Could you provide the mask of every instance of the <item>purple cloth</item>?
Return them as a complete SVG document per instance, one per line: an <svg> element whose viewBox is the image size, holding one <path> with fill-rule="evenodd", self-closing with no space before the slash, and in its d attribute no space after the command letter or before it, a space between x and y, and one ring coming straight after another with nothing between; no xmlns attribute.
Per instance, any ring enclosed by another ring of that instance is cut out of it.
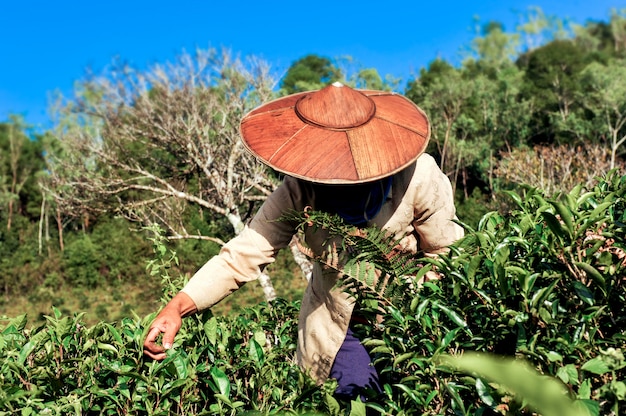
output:
<svg viewBox="0 0 626 416"><path fill-rule="evenodd" d="M345 339L336 357L330 372L330 378L335 378L339 384L334 394L339 398L349 400L355 399L359 395L364 399L363 393L365 389L372 389L378 392L382 392L378 374L367 351L360 341L349 328Z"/></svg>

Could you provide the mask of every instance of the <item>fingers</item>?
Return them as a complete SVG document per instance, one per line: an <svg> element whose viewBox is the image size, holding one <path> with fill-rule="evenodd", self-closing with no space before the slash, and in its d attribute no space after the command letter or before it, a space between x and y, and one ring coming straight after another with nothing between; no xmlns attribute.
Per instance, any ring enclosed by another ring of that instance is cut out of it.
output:
<svg viewBox="0 0 626 416"><path fill-rule="evenodd" d="M167 350L168 349L172 348L173 343L176 335L179 329L171 326L168 326L163 333L163 348Z"/></svg>
<svg viewBox="0 0 626 416"><path fill-rule="evenodd" d="M166 350L172 348L175 338L182 324L182 317L188 315L197 311L197 307L191 298L182 292L180 292L166 305L153 322L144 341L144 354L156 360L163 360L166 356ZM157 340L162 333L162 345L157 344Z"/></svg>
<svg viewBox="0 0 626 416"><path fill-rule="evenodd" d="M177 314L173 314L166 308L156 319L153 323L144 341L144 354L156 360L163 360L166 356L166 350L172 348L176 334L177 334L181 326L181 317ZM162 343L164 345L158 345L157 340L161 334L163 334Z"/></svg>
<svg viewBox="0 0 626 416"><path fill-rule="evenodd" d="M162 346L157 344L156 341L159 336L162 332L161 328L157 326L153 326L149 331L143 344L144 348L144 354L153 359L158 360L162 360L166 357L165 348Z"/></svg>

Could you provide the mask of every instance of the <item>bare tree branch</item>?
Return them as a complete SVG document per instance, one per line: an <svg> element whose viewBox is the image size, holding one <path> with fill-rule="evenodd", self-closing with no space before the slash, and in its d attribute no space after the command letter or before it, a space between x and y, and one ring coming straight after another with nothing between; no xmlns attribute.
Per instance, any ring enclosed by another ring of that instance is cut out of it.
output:
<svg viewBox="0 0 626 416"><path fill-rule="evenodd" d="M224 244L221 240L188 231L191 209L201 209L211 218L227 218L236 234L243 228L241 211L252 202L265 199L277 185L267 168L244 150L239 135L239 121L247 111L272 98L275 81L269 74L269 67L261 61L253 58L244 62L227 51L199 50L192 56L184 52L174 63L153 66L144 72L116 62L103 76L91 76L82 83L75 97L62 103L58 110L59 120L56 136L59 141L59 150L50 156L50 180L44 186L66 216L79 216L112 211L143 224L159 223L167 229L172 239L192 238L209 240Z"/></svg>

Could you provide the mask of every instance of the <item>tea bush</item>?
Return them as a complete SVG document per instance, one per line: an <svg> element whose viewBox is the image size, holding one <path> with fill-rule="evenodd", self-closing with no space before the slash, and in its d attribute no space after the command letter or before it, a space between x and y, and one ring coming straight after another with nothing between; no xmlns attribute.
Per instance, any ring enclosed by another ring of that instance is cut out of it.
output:
<svg viewBox="0 0 626 416"><path fill-rule="evenodd" d="M296 306L276 302L266 316L269 307L263 306L229 319L221 319L207 315L186 320L173 350L163 362L144 360L142 349L143 338L150 319L126 318L115 324L103 322L89 328L82 325L79 317L63 317L57 310L44 326L26 330L26 319L22 317L12 319L4 327L0 344L2 350L0 408L7 414L163 414L228 414L242 409L264 411L299 408L305 410L313 402L320 402L320 392L287 357L293 356Z"/></svg>
<svg viewBox="0 0 626 416"><path fill-rule="evenodd" d="M390 301L383 331L371 333L369 344L378 355L377 364L388 380L386 409L430 408L437 414L445 410L457 414L501 414L526 414L523 400L513 401L510 395L480 377L470 376L461 377L438 365L438 354L477 351L522 359L531 363L539 373L557 378L567 389L570 397L577 400L593 415L623 414L626 410L625 362L622 348L625 339L626 301L626 179L613 172L588 191L578 187L567 193L548 198L537 189L527 188L521 195L509 193L518 208L506 215L495 212L485 215L476 230L468 230L467 236L454 247L452 255L433 260L421 259L427 265L440 271L446 277L436 283L426 283L417 293L405 284Z"/></svg>
<svg viewBox="0 0 626 416"><path fill-rule="evenodd" d="M395 254L393 241L374 228L361 233L324 214L307 213L303 226L321 226L344 238L345 286L360 288L357 300L378 324L357 327L373 356L383 383L383 394L368 394L367 401L339 402L332 396L334 382L318 386L294 364L298 302L275 301L223 317L206 314L186 318L173 348L161 363L143 357L142 341L153 315L85 326L80 316L64 316L55 308L44 325L28 327L25 315L5 320L0 331L0 413L5 414L149 414L257 414L288 413L430 415L558 415L617 415L626 412L624 342L626 254L626 178L611 172L590 189L579 188L552 197L532 188L507 193L517 207L509 213L490 212L446 255L436 258L406 258ZM167 302L185 281L169 274L178 257L167 250L157 232L153 241L156 255L148 266L149 274L163 278L163 302ZM420 284L403 276L415 274L418 279L429 270L438 270L444 278ZM373 262L382 273L381 278L369 272Z"/></svg>

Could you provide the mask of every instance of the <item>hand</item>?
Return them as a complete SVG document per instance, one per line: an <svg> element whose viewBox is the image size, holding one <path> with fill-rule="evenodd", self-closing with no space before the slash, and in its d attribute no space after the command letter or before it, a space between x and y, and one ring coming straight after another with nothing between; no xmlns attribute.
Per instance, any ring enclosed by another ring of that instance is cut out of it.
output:
<svg viewBox="0 0 626 416"><path fill-rule="evenodd" d="M182 324L182 318L196 312L197 308L189 296L182 292L180 292L173 298L157 316L151 325L143 345L144 345L144 354L151 358L158 360L163 360L166 356L166 350L172 347L174 339ZM163 333L162 345L157 344L157 339Z"/></svg>

